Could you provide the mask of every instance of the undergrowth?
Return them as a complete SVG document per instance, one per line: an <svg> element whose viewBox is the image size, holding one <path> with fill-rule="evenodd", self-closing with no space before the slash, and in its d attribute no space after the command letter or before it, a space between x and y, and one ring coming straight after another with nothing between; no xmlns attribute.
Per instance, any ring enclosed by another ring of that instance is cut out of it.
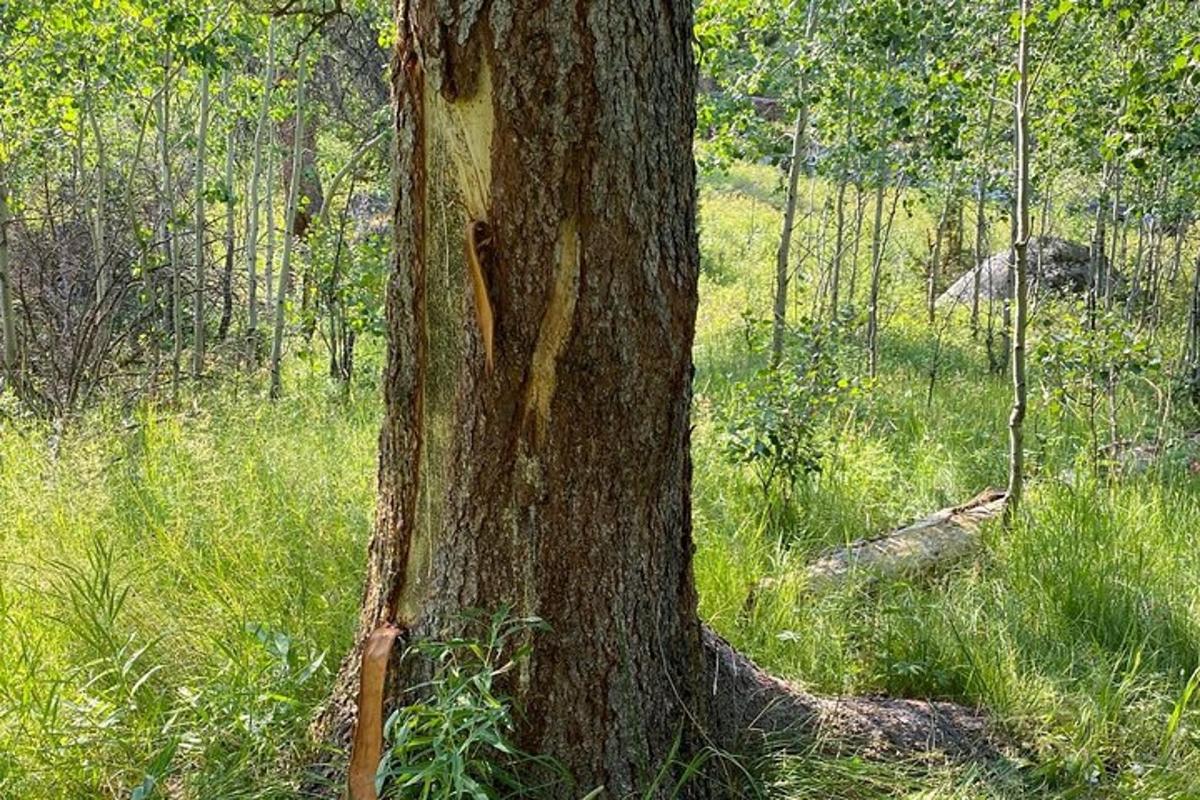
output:
<svg viewBox="0 0 1200 800"><path fill-rule="evenodd" d="M793 480L766 487L752 464L728 456L730 400L766 365L764 352L746 345L746 315L767 319L778 213L771 170L740 167L702 193L705 266L696 347L694 482L695 567L702 615L735 644L772 671L815 690L944 698L983 707L1019 748L1011 763L998 767L884 763L813 755L782 757L752 768L770 796L798 798L1200 797L1200 716L1196 711L1200 639L1200 497L1189 459L1166 460L1138 474L1097 476L1084 450L1093 434L1077 414L1062 414L1039 389L1037 364L1029 439L1032 475L1025 510L1010 531L987 528L985 554L940 576L807 590L802 569L818 552L966 500L1005 479L1008 383L988 370L984 346L960 319L932 332L923 319L910 262L922 248L923 212L899 221L888 274L879 379L823 411L811 432L813 461ZM174 410L151 406L98 408L61 430L8 415L0 427L0 798L296 798L287 765L352 638L372 507L379 391L370 376L344 397L304 361L294 360L285 400L267 403L258 378L207 385ZM494 711L477 681L510 662L464 658L455 645L442 644L446 667L432 703L392 723L393 758L385 768L399 786L435 762L416 730L446 729L453 704L466 696ZM1159 434L1153 392L1137 389L1120 408L1119 433L1129 439ZM864 373L860 306L847 312L848 345L835 356L844 375ZM506 780L485 755L469 774L479 785ZM504 744L502 716L475 732L487 749ZM1163 433L1170 439L1189 423L1176 413ZM793 319L803 317L813 298L800 290Z"/></svg>

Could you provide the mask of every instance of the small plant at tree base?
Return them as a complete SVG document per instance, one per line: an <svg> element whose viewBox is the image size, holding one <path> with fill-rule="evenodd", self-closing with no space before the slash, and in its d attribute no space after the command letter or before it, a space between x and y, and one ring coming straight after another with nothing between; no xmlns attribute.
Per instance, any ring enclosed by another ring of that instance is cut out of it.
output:
<svg viewBox="0 0 1200 800"><path fill-rule="evenodd" d="M423 641L412 645L404 657L424 657L434 664L431 680L415 689L421 698L395 711L385 725L386 750L375 780L386 798L469 798L489 800L538 796L539 788L525 783L524 775L535 773L551 778L542 787L557 786L568 779L563 770L548 758L524 753L513 744L514 725L512 704L499 687L503 677L515 672L530 657L529 633L547 627L537 618L512 618L505 607L493 614L472 612L467 615L467 627L480 630L477 638L466 637Z"/></svg>
<svg viewBox="0 0 1200 800"><path fill-rule="evenodd" d="M822 437L822 424L834 410L865 391L866 385L861 379L842 376L838 356L838 327L806 320L789 331L789 340L780 365L761 369L749 379L735 384L723 414L725 422L724 448L726 459L732 463L750 465L765 495L782 480L789 494L799 479L820 471L826 444ZM751 322L748 327L748 340L751 346L762 346L768 327Z"/></svg>

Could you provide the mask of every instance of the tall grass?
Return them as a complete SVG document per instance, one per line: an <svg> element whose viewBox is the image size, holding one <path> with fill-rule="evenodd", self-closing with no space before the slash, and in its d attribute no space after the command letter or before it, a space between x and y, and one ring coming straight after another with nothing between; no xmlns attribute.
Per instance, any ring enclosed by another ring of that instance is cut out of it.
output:
<svg viewBox="0 0 1200 800"><path fill-rule="evenodd" d="M1195 708L1200 660L1200 494L1185 457L1135 476L1096 480L1077 467L1087 434L1034 399L1030 438L1033 475L1025 511L1011 530L987 529L985 554L938 577L842 585L816 593L804 585L803 566L829 546L888 529L1002 483L1005 473L1008 385L987 371L983 348L957 319L938 337L922 320L917 275L928 215L918 207L898 218L884 303L883 372L870 392L832 413L821 430L822 469L786 495L763 492L750 470L723 458L721 411L734 385L763 364L746 343L745 316L767 318L779 214L776 175L766 168L741 167L702 191L704 270L696 347L694 515L701 614L769 669L816 690L946 698L984 707L1020 750L1005 769L884 763L813 755L778 760L766 771L772 796L802 798L1200 797L1200 719ZM284 401L268 404L254 380L205 387L182 411L99 409L61 432L29 421L0 421L0 798L281 798L298 796L286 765L352 636L371 514L379 406L371 368L347 399L297 359ZM1146 407L1134 404L1121 424L1131 437L1146 428ZM811 307L811 282L799 281L794 298L798 316ZM866 357L852 345L843 354L846 370L861 374ZM931 394L928 374L935 355L940 369Z"/></svg>
<svg viewBox="0 0 1200 800"><path fill-rule="evenodd" d="M371 512L377 403L371 386L346 402L301 368L293 395L276 405L231 386L208 390L183 414L146 407L126 416L113 409L98 410L60 434L38 424L9 424L0 436L0 698L0 796L17 798L171 797L224 798L291 796L275 769L289 748L300 744L312 709L328 691L330 671L350 643Z"/></svg>

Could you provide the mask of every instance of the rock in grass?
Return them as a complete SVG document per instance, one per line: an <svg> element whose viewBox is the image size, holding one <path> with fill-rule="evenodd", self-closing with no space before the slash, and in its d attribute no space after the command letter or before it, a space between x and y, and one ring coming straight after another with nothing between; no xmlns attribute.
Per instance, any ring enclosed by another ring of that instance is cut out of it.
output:
<svg viewBox="0 0 1200 800"><path fill-rule="evenodd" d="M1034 292L1050 291L1072 294L1084 294L1092 280L1089 246L1056 237L1039 237L1029 243L1029 261L1032 283L1031 287ZM971 306L976 276L979 281L979 294L981 302L1007 299L1012 295L1009 280L1010 249L1006 248L985 258L978 266L959 277L937 300L938 306ZM1105 259L1103 275L1110 274Z"/></svg>

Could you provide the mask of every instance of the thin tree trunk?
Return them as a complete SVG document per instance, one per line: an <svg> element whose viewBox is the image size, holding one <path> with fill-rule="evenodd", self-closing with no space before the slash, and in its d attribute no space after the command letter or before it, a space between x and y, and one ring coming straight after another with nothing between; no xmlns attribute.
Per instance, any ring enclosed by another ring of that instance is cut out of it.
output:
<svg viewBox="0 0 1200 800"><path fill-rule="evenodd" d="M1200 404L1200 254L1196 259L1193 274L1189 310L1186 352L1187 356L1187 370L1189 394L1193 404Z"/></svg>
<svg viewBox="0 0 1200 800"><path fill-rule="evenodd" d="M100 304L108 292L111 281L109 272L105 218L107 211L106 192L107 169L105 144L94 106L95 99L89 96L86 102L86 110L88 121L96 141L96 182L94 204L93 254L94 258L96 287L96 303Z"/></svg>
<svg viewBox="0 0 1200 800"><path fill-rule="evenodd" d="M926 277L926 295L928 323L932 326L936 317L936 304L940 274L942 266L942 250L947 224L956 201L957 163L951 173L947 190L947 194L937 224Z"/></svg>
<svg viewBox="0 0 1200 800"><path fill-rule="evenodd" d="M864 193L863 177L861 166L855 184L855 209L853 221L853 233L851 257L851 270L848 289L848 304L853 309L855 305L860 263L860 251L862 236L862 232L866 210L867 197Z"/></svg>
<svg viewBox="0 0 1200 800"><path fill-rule="evenodd" d="M830 269L830 302L831 320L836 320L838 316L839 304L839 289L845 229L845 195L848 182L844 171L839 180L835 204L835 240Z"/></svg>
<svg viewBox="0 0 1200 800"><path fill-rule="evenodd" d="M270 362L270 397L277 400L281 395L281 365L286 303L291 277L291 262L298 216L297 209L303 162L306 66L304 49L302 47L298 57L297 77L296 116L293 131L293 147L288 195L285 210L286 225L283 244L283 251L275 309L274 324Z"/></svg>
<svg viewBox="0 0 1200 800"><path fill-rule="evenodd" d="M8 232L10 219L8 187L4 175L0 172L0 320L3 336L4 373L8 384L12 386L18 382L18 370L15 310L11 288L11 278L9 265Z"/></svg>
<svg viewBox="0 0 1200 800"><path fill-rule="evenodd" d="M233 308L233 276L235 257L235 209L234 172L238 125L236 116L231 122L226 141L226 156L224 176L226 196L225 209L224 266L221 283L222 299L222 309L218 329L218 341L224 342L231 324ZM222 95L226 104L232 108L229 96L230 71L226 69L223 79Z"/></svg>
<svg viewBox="0 0 1200 800"><path fill-rule="evenodd" d="M266 156L267 166L265 201L266 239L266 249L264 255L265 307L272 315L275 307L274 296L275 233L276 229L274 172L275 164L275 155L272 148L268 148Z"/></svg>
<svg viewBox="0 0 1200 800"><path fill-rule="evenodd" d="M193 261L195 286L194 290L192 372L193 378L199 378L203 371L205 352L205 322L204 311L205 267L205 166L209 108L209 78L207 69L202 67L200 78L200 93L195 162L195 194L194 249Z"/></svg>
<svg viewBox="0 0 1200 800"><path fill-rule="evenodd" d="M182 344L183 334L182 311L182 291L178 245L175 227L174 187L170 159L170 106L171 78L173 54L168 43L164 69L164 80L160 102L160 135L161 177L163 194L167 255L171 273L170 316L172 335L172 402L178 402L182 367Z"/></svg>
<svg viewBox="0 0 1200 800"><path fill-rule="evenodd" d="M1112 246L1108 265L1109 279L1104 288L1104 306L1106 311L1112 311L1114 292L1114 282L1113 277L1118 274L1123 265L1123 260L1118 248L1124 239L1123 218L1121 207L1122 174L1119 165L1113 165L1113 194L1111 214Z"/></svg>
<svg viewBox="0 0 1200 800"><path fill-rule="evenodd" d="M257 363L258 295L258 246L260 203L260 181L265 140L270 137L270 105L274 82L275 62L275 22L273 18L268 25L268 48L261 103L255 129L249 198L248 223L246 238L246 262L248 283L247 296L248 307L247 340L251 363ZM270 287L271 275L268 271L267 307L270 308ZM270 174L267 179L268 192L272 191ZM268 217L268 227L273 222Z"/></svg>
<svg viewBox="0 0 1200 800"><path fill-rule="evenodd" d="M872 240L872 266L868 313L867 345L868 349L868 373L871 378L877 377L880 357L879 334L880 329L879 312L879 302L882 278L882 266L896 211L899 204L904 185L904 177L902 173L896 183L894 197L881 235L880 230L881 215L887 180L887 171L885 167L880 176L880 183L877 189L874 228Z"/></svg>
<svg viewBox="0 0 1200 800"><path fill-rule="evenodd" d="M778 366L782 360L785 334L788 288L790 277L790 250L794 225L800 175L804 168L808 119L807 95L808 91L808 70L802 70L799 89L800 103L795 122L787 191L780 241L776 256L776 267L771 362L772 366ZM809 0L805 32L805 46L811 41L816 25L817 0Z"/></svg>
<svg viewBox="0 0 1200 800"><path fill-rule="evenodd" d="M1016 234L1013 247L1015 253L1014 276L1014 310L1015 316L1012 340L1012 368L1013 402L1009 423L1010 444L1009 455L1008 501L1005 510L1008 519L1014 518L1019 509L1023 494L1024 461L1023 440L1023 425L1026 412L1026 392L1025 355L1028 291L1029 196L1030 191L1028 102L1029 96L1028 43L1027 22L1031 0L1021 0L1020 34L1017 65L1018 77L1016 108L1016 155L1017 159L1016 182Z"/></svg>
<svg viewBox="0 0 1200 800"><path fill-rule="evenodd" d="M1105 219L1110 169L1107 161L1103 166L1091 241L1089 256L1091 276L1087 297L1088 324L1090 329L1095 329L1098 310L1104 286L1108 279L1105 261L1106 244L1105 239Z"/></svg>

